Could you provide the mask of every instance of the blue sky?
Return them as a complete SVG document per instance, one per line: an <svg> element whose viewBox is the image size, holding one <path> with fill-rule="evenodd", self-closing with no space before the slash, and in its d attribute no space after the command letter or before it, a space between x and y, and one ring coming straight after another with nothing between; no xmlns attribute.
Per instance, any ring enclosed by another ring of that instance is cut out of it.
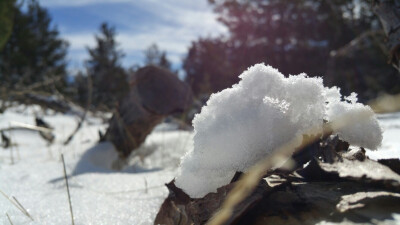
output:
<svg viewBox="0 0 400 225"><path fill-rule="evenodd" d="M86 50L86 46L93 47L95 44L94 34L98 33L99 26L104 21L116 27L117 33L116 39L120 43L119 47L123 50L126 55L122 63L125 67L129 67L135 64L141 64L143 61L143 51L153 43L157 43L160 49L166 51L168 58L172 61L175 68L179 68L181 61L185 54L191 42L201 36L203 37L210 36L214 37L226 33L225 27L216 21L216 16L212 11L206 0L39 0L40 4L47 8L62 37L68 41L70 45L68 54L69 68L73 71L82 67L84 60L88 58Z"/></svg>

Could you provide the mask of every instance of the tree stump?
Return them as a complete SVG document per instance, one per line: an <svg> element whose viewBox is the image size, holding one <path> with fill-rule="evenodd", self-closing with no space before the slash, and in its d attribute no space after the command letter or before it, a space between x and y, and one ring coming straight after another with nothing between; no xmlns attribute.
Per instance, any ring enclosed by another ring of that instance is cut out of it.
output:
<svg viewBox="0 0 400 225"><path fill-rule="evenodd" d="M264 179L260 180L254 191L238 204L236 204L226 221L220 225L261 225L268 224L281 225L292 224L297 225L312 224L400 224L400 218L396 215L400 214L400 176L399 172L400 164L400 159L390 159L375 161L368 159L363 148L359 147L349 147L348 143L339 140L335 138L328 137L298 151L310 151L314 154L296 154L292 157L296 163L301 162L308 156L310 161L306 164L300 163L294 170L284 174L282 169L267 171ZM239 185L237 173L231 183L218 188L216 192L209 193L202 198L192 198L174 184L174 180L166 185L169 191L169 195L161 206L153 225L163 224L168 225L200 225L207 224L220 209L235 185ZM326 157L328 150L333 151L337 157Z"/></svg>
<svg viewBox="0 0 400 225"><path fill-rule="evenodd" d="M144 142L146 137L158 123L160 123L167 115L184 112L190 105L192 101L192 94L188 85L180 80L176 75L167 70L154 66L147 66L138 70L134 75L130 90L127 96L120 100L109 123L109 126L103 140L112 142L118 152L122 160L126 159L130 154Z"/></svg>

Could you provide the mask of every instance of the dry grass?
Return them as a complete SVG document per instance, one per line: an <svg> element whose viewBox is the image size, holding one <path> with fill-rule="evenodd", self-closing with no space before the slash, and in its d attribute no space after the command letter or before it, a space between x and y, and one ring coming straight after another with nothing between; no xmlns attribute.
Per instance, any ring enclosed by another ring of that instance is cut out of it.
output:
<svg viewBox="0 0 400 225"><path fill-rule="evenodd" d="M33 221L35 220L33 218L28 212L22 205L14 196L10 197L2 191L0 189L0 194L1 194L12 204L20 211L26 216Z"/></svg>
<svg viewBox="0 0 400 225"><path fill-rule="evenodd" d="M6 215L10 224L13 225L13 223L11 219L7 213L6 214Z"/></svg>
<svg viewBox="0 0 400 225"><path fill-rule="evenodd" d="M71 217L71 221L72 225L75 225L74 221L73 208L72 210L71 198L69 189L68 176L67 176L65 163L64 156L65 155L61 154L61 158L63 165L64 178L66 183L67 192L69 205L70 213Z"/></svg>

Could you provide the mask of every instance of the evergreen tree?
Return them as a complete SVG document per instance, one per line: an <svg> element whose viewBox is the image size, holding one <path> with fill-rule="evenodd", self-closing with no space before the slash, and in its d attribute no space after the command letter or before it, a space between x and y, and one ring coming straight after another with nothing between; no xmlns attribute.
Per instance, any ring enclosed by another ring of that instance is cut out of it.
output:
<svg viewBox="0 0 400 225"><path fill-rule="evenodd" d="M12 31L13 17L14 13L13 6L15 2L15 0L4 0L0 2L0 52L3 47L7 41Z"/></svg>
<svg viewBox="0 0 400 225"><path fill-rule="evenodd" d="M159 66L166 69L171 71L172 70L171 66L171 62L168 60L167 55L165 51L160 51L157 45L158 44L152 44L144 51L145 59L145 65L154 65Z"/></svg>
<svg viewBox="0 0 400 225"><path fill-rule="evenodd" d="M11 89L19 88L51 78L62 77L56 84L56 86L46 87L41 91L52 91L52 88L56 87L62 91L66 84L65 78L66 76L66 63L65 58L68 45L66 41L62 40L59 36L57 28L51 25L51 19L46 9L42 8L36 0L31 0L27 2L27 11L22 10L22 4L14 3L11 7L6 10L14 11L14 17L12 31L11 35L0 54L0 79L4 87Z"/></svg>
<svg viewBox="0 0 400 225"><path fill-rule="evenodd" d="M160 57L158 65L163 68L167 69L171 71L172 69L171 64L172 63L168 60L167 55L165 51L163 52L162 52Z"/></svg>
<svg viewBox="0 0 400 225"><path fill-rule="evenodd" d="M89 83L87 74L83 73L82 71L78 71L74 78L73 87L75 93L73 96L73 100L78 103L82 106L86 106L88 98L89 98L88 81Z"/></svg>
<svg viewBox="0 0 400 225"><path fill-rule="evenodd" d="M377 28L373 26L377 22L366 1L350 0L337 0L333 1L311 0L209 0L219 17L219 21L228 28L229 35L225 37L211 38L201 38L193 43L183 63L187 81L190 82L196 95L206 92L216 92L228 87L237 82L239 74L253 64L263 62L277 68L284 74L297 74L305 72L310 76L321 76L327 73L331 52L344 46L366 30ZM332 77L328 80L332 81L330 85L338 85L337 79L340 74L330 73ZM368 74L359 78L364 79L373 79L380 74L374 74L367 70ZM378 59L374 61L376 65L384 66ZM356 65L363 64L359 61L347 62ZM209 86L212 90L204 90L204 86ZM346 93L349 89L342 86ZM204 82L209 82L209 85L204 85Z"/></svg>
<svg viewBox="0 0 400 225"><path fill-rule="evenodd" d="M93 86L92 99L92 103L96 108L106 110L112 109L120 98L127 94L129 87L127 79L127 74L123 67L121 66L120 61L124 55L121 50L117 49L118 44L116 43L115 38L116 32L114 27L110 27L107 23L103 23L100 27L100 34L95 36L97 44L96 47L87 49L91 58L85 62L88 74L92 81Z"/></svg>
<svg viewBox="0 0 400 225"><path fill-rule="evenodd" d="M145 65L157 65L160 57L160 51L157 45L158 44L152 44L144 51L145 59Z"/></svg>

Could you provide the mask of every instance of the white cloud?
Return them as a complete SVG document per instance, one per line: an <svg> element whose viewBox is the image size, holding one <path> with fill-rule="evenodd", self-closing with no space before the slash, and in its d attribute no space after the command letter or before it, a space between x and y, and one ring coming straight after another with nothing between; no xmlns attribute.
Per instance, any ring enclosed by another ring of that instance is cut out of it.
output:
<svg viewBox="0 0 400 225"><path fill-rule="evenodd" d="M140 55L151 44L156 43L161 50L167 51L168 56L173 63L179 64L191 43L200 36L216 36L227 33L226 28L216 21L216 16L212 11L206 0L186 1L188 0L85 0L40 0L41 4L47 7L61 7L76 6L78 7L103 3L112 4L122 3L120 13L106 13L99 11L89 11L117 26L117 39L120 44L120 48L126 53L127 58L140 52ZM87 31L78 33L63 33L62 36L70 42L70 46L71 52L81 52L79 58L82 58L82 51L88 46L93 47L95 44L93 29ZM131 20L131 15L138 11L144 13L147 17L152 18L150 22L138 23ZM118 26L123 26L125 30L119 30ZM74 30L70 27L69 30Z"/></svg>
<svg viewBox="0 0 400 225"><path fill-rule="evenodd" d="M109 3L115 3L132 2L132 0L66 0L39 0L41 4L47 7L58 7L77 6L83 6L92 4Z"/></svg>
<svg viewBox="0 0 400 225"><path fill-rule="evenodd" d="M69 47L70 50L79 50L84 49L87 47L93 47L95 44L94 34L90 33L78 33L76 34L71 34L63 35L62 37L69 42L70 46Z"/></svg>
<svg viewBox="0 0 400 225"><path fill-rule="evenodd" d="M128 56L134 53L138 53L142 54L143 51L152 44L156 43L160 49L167 52L169 59L175 63L179 63L189 47L191 41L196 39L196 35L187 30L182 28L164 27L160 26L152 32L131 33L129 32L119 32L116 39L119 44L119 46L126 54ZM87 47L91 47L95 46L95 42L94 33L81 33L64 35L63 37L70 43L70 50L76 52L84 49Z"/></svg>
<svg viewBox="0 0 400 225"><path fill-rule="evenodd" d="M40 4L49 7L63 7L78 6L82 6L98 4L108 4L125 3L129 3L136 6L142 7L146 7L151 10L155 8L165 8L170 6L176 8L180 8L195 9L200 10L209 6L207 0L197 0L193 1L181 0L67 0L69 1L63 0L39 0Z"/></svg>

